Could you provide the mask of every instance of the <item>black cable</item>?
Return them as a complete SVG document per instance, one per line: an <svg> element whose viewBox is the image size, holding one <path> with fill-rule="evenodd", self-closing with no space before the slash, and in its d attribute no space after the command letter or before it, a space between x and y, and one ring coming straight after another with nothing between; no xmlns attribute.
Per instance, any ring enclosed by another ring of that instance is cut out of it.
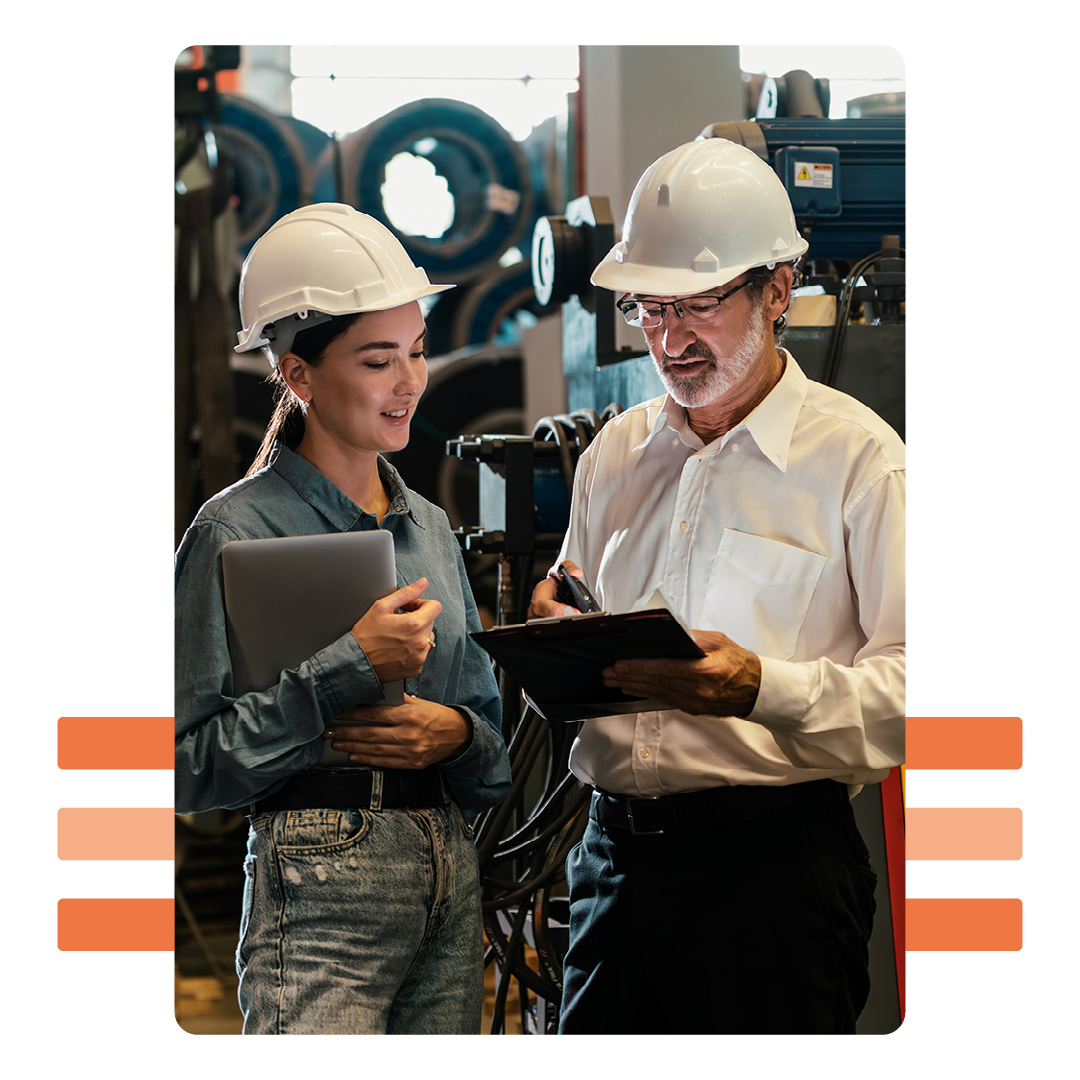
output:
<svg viewBox="0 0 1080 1080"><path fill-rule="evenodd" d="M574 464L570 451L569 444L564 428L555 416L547 416L538 421L534 426L532 433L534 440L543 433L542 441L554 441L558 451L562 467L564 479L568 488L572 487Z"/></svg>
<svg viewBox="0 0 1080 1080"><path fill-rule="evenodd" d="M579 841L587 820L586 808L590 792L568 769L569 747L579 727L573 724L551 724L535 710L508 694L504 698L504 716L520 709L516 724L507 727L511 769L511 789L505 800L476 818L475 839L481 868L483 920L490 944L486 961L495 963L499 980L492 1031L505 1030L505 1010L510 978L519 979L524 1026L527 990L558 1007L562 981L562 963L546 921L551 906L545 901L549 890L565 880L564 863L572 847ZM569 500L577 462L605 422L623 411L612 402L599 417L591 408L541 418L533 427L533 440L555 443ZM535 567L534 552L511 561L510 604L515 608L514 621L525 621ZM536 972L524 962L525 926L530 910L543 974ZM529 810L522 805L526 790L533 791L539 780L539 792ZM510 919L511 933L507 939L499 919ZM544 750L548 751L542 774L538 769ZM540 896L546 898L539 911L535 906Z"/></svg>
<svg viewBox="0 0 1080 1080"><path fill-rule="evenodd" d="M503 889L501 893L483 904L486 909L496 909L510 905L531 894L538 888L562 879L564 863L569 851L578 841L584 830L585 820L579 815L590 795L587 790L580 793L575 800L573 811L562 824L557 843L550 845L542 861L540 869L534 872L529 869L523 878L515 882L488 876L484 884Z"/></svg>
<svg viewBox="0 0 1080 1080"><path fill-rule="evenodd" d="M581 454L590 443L595 429L595 423L590 426L585 422L589 419L588 412L575 412L566 417L560 417L560 420L565 420L572 426L576 439L576 457L580 458Z"/></svg>
<svg viewBox="0 0 1080 1080"><path fill-rule="evenodd" d="M529 707L524 720L515 733L511 753L512 792L519 792L531 776L530 771L543 744L541 740L544 734L549 736L549 755L547 771L542 790L531 816L516 832L500 841L495 826L485 821L479 830L485 837L484 854L486 860L501 858L506 845L519 844L530 829L542 828L544 820L557 800L565 795L578 781L564 766L558 774L555 770L555 763L568 760L568 744L572 733L576 733L576 725L570 724L549 725L545 719ZM493 843L487 838L492 835L496 838Z"/></svg>
<svg viewBox="0 0 1080 1080"><path fill-rule="evenodd" d="M499 838L528 780L531 767L542 746L542 727L534 723L526 727L523 739L518 742L517 731L511 745L516 743L514 756L511 760L511 789L505 798L485 816L483 821L477 823L475 839L482 877L486 872ZM541 724L547 722L540 718Z"/></svg>
<svg viewBox="0 0 1080 1080"><path fill-rule="evenodd" d="M510 937L505 950L506 960L497 980L496 993L492 1021L492 1032L505 1030L505 1007L510 981L510 972L516 966L509 962L519 948L523 932L525 917L527 913L527 905L522 905L515 917Z"/></svg>
<svg viewBox="0 0 1080 1080"><path fill-rule="evenodd" d="M898 249L882 249L865 257L854 265L845 279L837 303L837 311L826 359L824 381L828 386L835 386L839 371L841 357L855 291L858 280L872 265L884 258L905 258L904 248Z"/></svg>
<svg viewBox="0 0 1080 1080"><path fill-rule="evenodd" d="M541 821L556 800L561 799L577 784L581 783L572 773L567 772L563 780L541 808L514 834L502 841L496 848L491 861L495 862L526 852L529 847L537 846L549 837L560 830L575 811L572 804L570 811L564 808L548 822L541 826ZM524 838L526 833L531 833L528 839ZM539 828L540 832L535 832L534 828Z"/></svg>

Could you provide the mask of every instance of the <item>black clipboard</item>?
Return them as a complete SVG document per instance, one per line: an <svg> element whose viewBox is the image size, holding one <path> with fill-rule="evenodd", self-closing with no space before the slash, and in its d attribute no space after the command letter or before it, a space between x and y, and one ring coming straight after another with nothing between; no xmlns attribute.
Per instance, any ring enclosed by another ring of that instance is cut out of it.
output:
<svg viewBox="0 0 1080 1080"><path fill-rule="evenodd" d="M605 685L600 672L618 659L667 658L701 658L704 653L690 634L668 609L652 609L623 614L593 613L515 624L472 633L472 637L491 655L498 665L519 683L528 702L549 721L570 721L672 707L653 699L633 698Z"/></svg>

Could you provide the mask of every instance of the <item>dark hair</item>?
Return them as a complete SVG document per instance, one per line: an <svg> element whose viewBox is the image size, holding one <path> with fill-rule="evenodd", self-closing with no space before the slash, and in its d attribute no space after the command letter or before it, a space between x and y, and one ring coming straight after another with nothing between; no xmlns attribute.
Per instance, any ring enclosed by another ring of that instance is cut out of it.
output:
<svg viewBox="0 0 1080 1080"><path fill-rule="evenodd" d="M291 448L298 446L304 435L304 407L282 377L279 366L275 366L267 379L275 388L275 407L258 451L245 476L250 476L268 465L274 445L281 441ZM288 351L295 354L312 366L317 366L322 360L329 345L346 331L363 314L358 312L337 316L297 333Z"/></svg>
<svg viewBox="0 0 1080 1080"><path fill-rule="evenodd" d="M779 266L775 266L771 269L766 266L758 266L746 272L750 283L747 291L754 297L755 301L760 303L763 293L763 288L774 276ZM799 286L802 278L802 269L803 259L801 257L792 262L778 264L791 266L793 273L792 291ZM773 324L775 344L779 345L782 339L787 326L785 315L783 312Z"/></svg>

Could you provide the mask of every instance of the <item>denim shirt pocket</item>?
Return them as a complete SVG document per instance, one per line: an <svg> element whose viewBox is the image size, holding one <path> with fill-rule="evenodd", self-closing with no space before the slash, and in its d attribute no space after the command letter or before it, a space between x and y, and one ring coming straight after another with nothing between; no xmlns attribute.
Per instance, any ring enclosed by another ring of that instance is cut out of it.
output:
<svg viewBox="0 0 1080 1080"><path fill-rule="evenodd" d="M784 542L727 528L723 533L707 586L701 628L721 631L739 645L760 655L785 660L794 656L797 639L818 581L827 560L825 556Z"/></svg>

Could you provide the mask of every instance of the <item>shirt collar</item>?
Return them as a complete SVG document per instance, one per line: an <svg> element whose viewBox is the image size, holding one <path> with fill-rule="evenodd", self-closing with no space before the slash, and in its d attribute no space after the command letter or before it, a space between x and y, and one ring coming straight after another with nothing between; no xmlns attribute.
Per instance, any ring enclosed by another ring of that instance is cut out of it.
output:
<svg viewBox="0 0 1080 1080"><path fill-rule="evenodd" d="M374 523L377 519L355 503L306 459L279 441L275 446L271 459L271 467L306 501L334 527L342 531L352 531L362 519L370 519ZM416 525L420 525L407 501L409 492L396 469L380 456L378 460L379 471L390 494L390 504L387 514L403 513L408 515Z"/></svg>
<svg viewBox="0 0 1080 1080"><path fill-rule="evenodd" d="M773 389L743 421L716 442L714 452L723 447L734 432L744 429L749 432L762 454L783 473L787 468L791 442L799 413L806 397L808 380L790 353L781 348L779 352L785 363L781 378ZM667 395L649 404L651 419L649 436L634 450L644 450L666 427L676 432L685 444L695 450L703 448L701 443L690 427L685 409Z"/></svg>
<svg viewBox="0 0 1080 1080"><path fill-rule="evenodd" d="M808 381L792 355L781 348L780 353L785 362L784 370L777 384L757 407L739 424L749 432L764 456L782 472L787 470L791 444L797 420L807 395Z"/></svg>
<svg viewBox="0 0 1080 1080"><path fill-rule="evenodd" d="M644 450L668 425L672 415L671 408L682 414L681 420L685 426L685 412L671 400L669 396L665 396L646 403L645 407L649 415L649 433L644 440L631 449L635 452ZM679 426L677 422L674 429L680 431Z"/></svg>

